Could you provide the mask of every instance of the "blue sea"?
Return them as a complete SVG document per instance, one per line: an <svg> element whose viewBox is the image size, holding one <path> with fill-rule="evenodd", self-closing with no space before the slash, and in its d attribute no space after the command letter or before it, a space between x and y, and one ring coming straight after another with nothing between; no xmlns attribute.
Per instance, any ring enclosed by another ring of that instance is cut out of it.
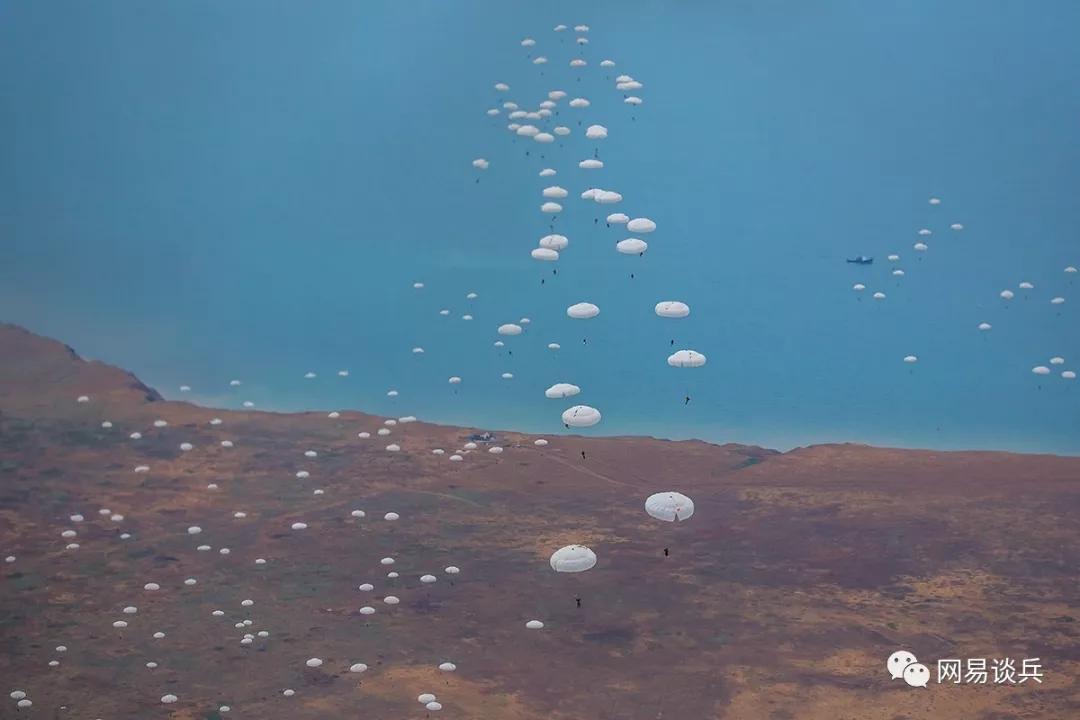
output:
<svg viewBox="0 0 1080 720"><path fill-rule="evenodd" d="M1080 369L1080 283L1062 269L1080 264L1079 3L1065 1L757 2L321 2L100 0L0 3L0 318L67 342L83 355L127 367L168 397L237 408L246 399L265 410L354 409L483 427L559 433L561 411L577 401L600 408L604 421L585 432L755 443L783 449L816 442L853 441L898 446L1080 453L1080 387L1059 372ZM554 88L568 92L553 120L573 130L566 140L545 146L514 135L484 111L510 99L531 110ZM540 190L555 183L571 191L554 229L571 239L557 264L534 262L528 253L549 230ZM644 257L618 255L613 245L631 234L602 219L616 210L657 221ZM643 83L641 107L626 106L613 78L625 72ZM702 369L668 368L666 356L685 347L708 355ZM686 320L659 319L652 307L661 300L684 300L693 310ZM622 193L622 204L602 207L577 198L593 185ZM574 400L547 400L542 390L557 381L582 386ZM552 29L558 23L590 25L587 47ZM594 320L570 320L564 309L585 300L601 307ZM496 327L530 318L521 336L500 339ZM608 126L610 137L595 144L582 136L593 122ZM598 148L603 170L578 169ZM875 257L871 267L845 263L855 254ZM565 105L576 95L591 99L587 110Z"/></svg>

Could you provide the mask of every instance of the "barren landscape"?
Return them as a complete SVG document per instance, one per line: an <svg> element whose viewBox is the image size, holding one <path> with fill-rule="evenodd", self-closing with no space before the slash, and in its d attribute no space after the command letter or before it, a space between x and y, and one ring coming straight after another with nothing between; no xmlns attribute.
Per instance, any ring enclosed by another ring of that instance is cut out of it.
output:
<svg viewBox="0 0 1080 720"><path fill-rule="evenodd" d="M380 438L385 419L356 412L287 414L217 410L166 400L125 371L81 359L71 348L13 326L0 326L0 553L10 559L0 566L0 677L34 702L24 710L5 697L0 717L97 718L467 718L489 720L683 719L772 720L1062 719L1080 717L1080 457L898 450L844 444L815 446L782 453L756 447L622 437L549 436L547 447L514 432L399 422ZM885 672L886 657L904 647L934 671L943 658L1041 658L1043 683L908 686ZM694 498L697 513L685 523L659 523L642 511L646 495L676 489ZM553 550L572 543L588 544L600 558L595 569L576 575L555 574L547 563ZM496 439L448 461L479 430L495 431ZM429 712L416 696L435 693L443 709Z"/></svg>

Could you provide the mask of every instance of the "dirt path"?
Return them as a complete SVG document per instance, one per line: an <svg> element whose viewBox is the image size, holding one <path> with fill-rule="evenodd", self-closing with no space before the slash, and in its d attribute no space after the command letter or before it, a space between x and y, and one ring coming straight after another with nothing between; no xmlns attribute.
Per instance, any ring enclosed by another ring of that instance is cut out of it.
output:
<svg viewBox="0 0 1080 720"><path fill-rule="evenodd" d="M549 453L545 458L559 463L572 470L624 487L628 487L638 489L634 484L613 478L583 466L577 465L553 453Z"/></svg>

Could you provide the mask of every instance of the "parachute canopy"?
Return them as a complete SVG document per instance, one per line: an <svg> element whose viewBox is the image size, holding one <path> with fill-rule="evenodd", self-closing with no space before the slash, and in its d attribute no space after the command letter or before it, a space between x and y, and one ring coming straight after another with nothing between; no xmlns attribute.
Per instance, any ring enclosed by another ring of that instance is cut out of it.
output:
<svg viewBox="0 0 1080 720"><path fill-rule="evenodd" d="M647 250L648 245L645 241L635 238L629 238L615 244L617 251L623 254L636 255L643 253Z"/></svg>
<svg viewBox="0 0 1080 720"><path fill-rule="evenodd" d="M550 565L555 572L575 573L587 571L597 564L597 556L590 548L580 545L569 545L554 552L550 558Z"/></svg>
<svg viewBox="0 0 1080 720"><path fill-rule="evenodd" d="M627 227L628 231L635 233L640 233L644 234L654 232L657 226L655 222L648 218L634 218L628 222Z"/></svg>
<svg viewBox="0 0 1080 720"><path fill-rule="evenodd" d="M608 135L608 129L604 126L596 124L589 126L586 130L586 138L593 140L605 139Z"/></svg>
<svg viewBox="0 0 1080 720"><path fill-rule="evenodd" d="M601 413L595 408L585 405L577 405L569 408L562 413L562 420L565 426L582 428L594 426L601 421Z"/></svg>
<svg viewBox="0 0 1080 720"><path fill-rule="evenodd" d="M535 259L543 261L557 261L559 258L559 253L556 251L548 248L541 247L531 250L531 256Z"/></svg>
<svg viewBox="0 0 1080 720"><path fill-rule="evenodd" d="M601 204L614 204L622 201L623 197L620 193L607 190L598 190L593 196L594 201Z"/></svg>
<svg viewBox="0 0 1080 720"><path fill-rule="evenodd" d="M688 368L696 368L705 365L707 360L706 356L693 350L679 350L668 357L667 362L671 367Z"/></svg>
<svg viewBox="0 0 1080 720"><path fill-rule="evenodd" d="M556 383L545 390L545 397L552 399L557 399L570 397L579 394L581 391L580 387L569 383Z"/></svg>
<svg viewBox="0 0 1080 720"><path fill-rule="evenodd" d="M683 521L688 519L693 515L695 508L692 499L687 496L675 491L666 491L650 495L645 502L645 511L652 517L662 521L669 522Z"/></svg>
<svg viewBox="0 0 1080 720"><path fill-rule="evenodd" d="M557 251L565 250L569 243L568 237L557 234L550 234L539 239L539 247Z"/></svg>
<svg viewBox="0 0 1080 720"><path fill-rule="evenodd" d="M688 305L679 301L663 301L655 305L655 312L657 316L668 318L686 318L690 313L690 309Z"/></svg>
<svg viewBox="0 0 1080 720"><path fill-rule="evenodd" d="M587 319L595 317L600 313L598 306L587 302L581 302L568 307L566 312L569 317L576 319Z"/></svg>

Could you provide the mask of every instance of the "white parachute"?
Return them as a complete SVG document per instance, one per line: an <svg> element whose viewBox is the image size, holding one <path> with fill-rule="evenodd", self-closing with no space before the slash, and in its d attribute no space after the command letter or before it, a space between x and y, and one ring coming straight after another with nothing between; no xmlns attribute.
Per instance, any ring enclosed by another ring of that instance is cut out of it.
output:
<svg viewBox="0 0 1080 720"><path fill-rule="evenodd" d="M568 238L565 236L557 234L550 234L539 239L539 247L557 251L562 251L568 246L569 242Z"/></svg>
<svg viewBox="0 0 1080 720"><path fill-rule="evenodd" d="M565 426L581 428L593 426L600 422L602 416L598 409L585 405L577 405L569 408L562 413L562 420Z"/></svg>
<svg viewBox="0 0 1080 720"><path fill-rule="evenodd" d="M707 360L706 356L693 350L680 350L674 353L667 358L667 362L669 366L681 368L697 368L705 365Z"/></svg>
<svg viewBox="0 0 1080 720"><path fill-rule="evenodd" d="M655 314L660 317L669 318L684 318L690 315L690 309L688 305L679 301L663 301L655 305Z"/></svg>
<svg viewBox="0 0 1080 720"><path fill-rule="evenodd" d="M541 247L531 250L531 256L537 260L553 262L559 260L559 253L556 251L548 248Z"/></svg>
<svg viewBox="0 0 1080 720"><path fill-rule="evenodd" d="M569 383L556 383L545 390L545 397L552 399L560 399L570 397L579 394L581 391L580 387Z"/></svg>
<svg viewBox="0 0 1080 720"><path fill-rule="evenodd" d="M627 230L630 232L644 234L654 232L657 226L655 222L648 218L635 218L629 221L627 225Z"/></svg>
<svg viewBox="0 0 1080 720"><path fill-rule="evenodd" d="M588 319L596 317L600 312L598 306L587 302L580 302L567 308L566 314L570 317L576 319Z"/></svg>
<svg viewBox="0 0 1080 720"><path fill-rule="evenodd" d="M629 238L616 243L616 249L619 253L631 255L639 255L645 252L648 248L648 244L644 241L637 238Z"/></svg>
<svg viewBox="0 0 1080 720"><path fill-rule="evenodd" d="M665 522L675 522L688 520L694 513L695 507L692 499L685 495L674 491L666 491L650 495L645 502L645 511L652 517Z"/></svg>
<svg viewBox="0 0 1080 720"><path fill-rule="evenodd" d="M586 571L594 567L597 562L597 555L589 548L582 545L570 545L559 549L550 556L550 565L555 572L572 573L577 573Z"/></svg>

